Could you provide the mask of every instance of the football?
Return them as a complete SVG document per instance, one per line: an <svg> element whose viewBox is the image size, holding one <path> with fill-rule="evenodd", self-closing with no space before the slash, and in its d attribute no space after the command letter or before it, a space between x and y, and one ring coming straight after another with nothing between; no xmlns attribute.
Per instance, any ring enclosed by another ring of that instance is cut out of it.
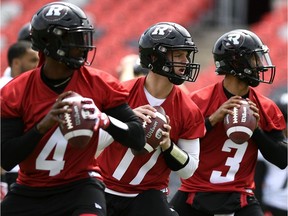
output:
<svg viewBox="0 0 288 216"><path fill-rule="evenodd" d="M63 99L63 101L71 101L72 103L71 107L72 111L71 113L66 113L62 115L59 115L59 118L65 121L65 124L61 125L60 124L60 129L63 135L68 142L69 145L74 148L82 148L86 147L90 140L93 134L93 128L95 124L95 120L89 119L85 119L85 116L90 115L89 111L85 111L82 109L82 105L81 101L83 97L77 93L73 92L72 93Z"/></svg>
<svg viewBox="0 0 288 216"><path fill-rule="evenodd" d="M153 122L149 123L143 121L143 127L145 132L146 142L145 147L144 145L144 150L136 152L134 151L132 153L136 155L149 153L153 151L158 147L159 147L159 144L162 140L162 131L166 131L166 130L163 125L167 123L167 120L165 110L160 106L155 106L153 107L157 110L156 113L156 118L151 118L153 117L148 116L151 120Z"/></svg>
<svg viewBox="0 0 288 216"><path fill-rule="evenodd" d="M251 137L256 126L256 119L254 115L253 116L253 112L250 108L248 102L245 100L241 100L242 103L239 109L235 107L233 109L233 115L227 114L224 119L224 127L226 131L227 136L234 142L237 144L241 144L249 140Z"/></svg>

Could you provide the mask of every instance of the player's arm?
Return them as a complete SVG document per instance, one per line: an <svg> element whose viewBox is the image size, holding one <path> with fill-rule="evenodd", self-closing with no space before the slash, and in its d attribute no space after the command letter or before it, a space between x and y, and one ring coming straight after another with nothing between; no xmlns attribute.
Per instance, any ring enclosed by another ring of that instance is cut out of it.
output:
<svg viewBox="0 0 288 216"><path fill-rule="evenodd" d="M117 107L107 110L105 110L105 112L108 116L110 122L109 126L105 129L113 138L113 139L122 144L128 147L132 148L136 150L142 150L145 144L145 136L141 121L139 119L135 114L128 104L125 103Z"/></svg>
<svg viewBox="0 0 288 216"><path fill-rule="evenodd" d="M179 139L178 144L179 145L177 145L172 142L171 141L171 145L168 150L163 151L164 158L166 162L166 163L171 170L176 171L178 175L182 178L186 179L192 176L197 168L198 168L199 162L200 143L199 139L188 140L184 139Z"/></svg>
<svg viewBox="0 0 288 216"><path fill-rule="evenodd" d="M264 131L259 127L255 129L253 134L251 138L256 143L264 158L281 169L285 169L287 166L287 142L285 137L282 132L283 131L275 130L268 132Z"/></svg>
<svg viewBox="0 0 288 216"><path fill-rule="evenodd" d="M64 107L71 104L68 102L63 102L62 99L72 92L66 92L61 94L55 102L50 110L43 119L39 122L35 123L34 127L24 132L25 125L22 119L18 118L7 118L1 117L1 157L2 155L1 165L4 169L8 171L10 170L26 158L34 149L45 133L52 127L56 124L63 123L63 121L58 117L59 115L67 112L71 112L71 109L65 109Z"/></svg>
<svg viewBox="0 0 288 216"><path fill-rule="evenodd" d="M110 145L114 140L112 136L106 131L100 128L99 131L99 137L98 141L97 154Z"/></svg>
<svg viewBox="0 0 288 216"><path fill-rule="evenodd" d="M26 158L34 149L38 143L41 139L43 135L39 133L35 126L24 134L24 125L22 120L18 118L13 119L9 119L1 118L1 154L2 158L1 161L1 165L6 171L10 171L14 167Z"/></svg>
<svg viewBox="0 0 288 216"><path fill-rule="evenodd" d="M265 178L265 177L267 174L268 168L267 163L260 152L258 152L258 159L256 165L254 179L255 184L255 188L254 193L261 205L262 206L264 205L262 201L263 189L263 185Z"/></svg>
<svg viewBox="0 0 288 216"><path fill-rule="evenodd" d="M162 131L163 140L160 143L161 150L163 154L164 159L168 167L173 171L177 171L178 175L183 178L188 178L192 176L195 171L198 167L199 161L199 139L189 140L183 139L179 139L177 146L170 138L170 134L171 126L169 125L170 121L170 117L166 115L167 121L168 119L168 124L164 124L166 131Z"/></svg>

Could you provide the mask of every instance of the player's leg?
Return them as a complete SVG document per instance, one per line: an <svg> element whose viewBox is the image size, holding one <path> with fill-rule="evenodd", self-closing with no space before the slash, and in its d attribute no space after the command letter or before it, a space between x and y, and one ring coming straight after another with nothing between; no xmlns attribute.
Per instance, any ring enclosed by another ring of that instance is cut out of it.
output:
<svg viewBox="0 0 288 216"><path fill-rule="evenodd" d="M248 205L242 208L236 212L235 211L235 216L245 216L249 215L258 216L264 216L264 214L258 200L254 197L252 196L248 196L247 199Z"/></svg>
<svg viewBox="0 0 288 216"><path fill-rule="evenodd" d="M107 193L105 195L106 199L107 211L107 216L119 216L123 215L123 214L129 205L134 199L134 197L123 197Z"/></svg>
<svg viewBox="0 0 288 216"><path fill-rule="evenodd" d="M267 206L267 210L269 210L273 215L282 216L287 216L288 214L287 210L284 210L277 208L269 206Z"/></svg>
<svg viewBox="0 0 288 216"><path fill-rule="evenodd" d="M38 199L34 197L29 195L29 190L18 190L17 184L14 184L11 188L11 189L7 194L4 199L1 203L1 215L18 216L24 216L41 215L40 207L42 202Z"/></svg>
<svg viewBox="0 0 288 216"><path fill-rule="evenodd" d="M177 211L179 215L184 216L192 216L190 215L197 216L214 216L203 212L198 211L192 207L191 206L191 205L186 202L188 198L188 193L180 191L177 191L173 197L170 202L170 206Z"/></svg>
<svg viewBox="0 0 288 216"><path fill-rule="evenodd" d="M8 185L9 190L11 186L11 185L16 182L17 176L18 178L18 173L16 172L6 172L5 174L5 178Z"/></svg>
<svg viewBox="0 0 288 216"><path fill-rule="evenodd" d="M80 185L76 186L78 187L73 190L73 196L71 193L67 195L76 197L74 205L75 210L73 210L73 212L72 216L106 216L107 214L106 206L106 202L104 190L104 185L99 181L95 179L94 178L94 182L90 182ZM72 204L71 202L70 205Z"/></svg>
<svg viewBox="0 0 288 216"><path fill-rule="evenodd" d="M178 214L175 210L171 209L167 200L167 195L162 192L158 190L147 190L147 191L140 193L133 201L129 206L129 210L125 212L126 213L122 215L129 216L148 216L146 215L153 216L178 216Z"/></svg>

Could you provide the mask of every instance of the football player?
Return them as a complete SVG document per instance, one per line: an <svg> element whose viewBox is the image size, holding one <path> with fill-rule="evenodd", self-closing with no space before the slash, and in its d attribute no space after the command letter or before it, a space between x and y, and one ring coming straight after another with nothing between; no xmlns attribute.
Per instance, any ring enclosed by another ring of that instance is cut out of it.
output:
<svg viewBox="0 0 288 216"><path fill-rule="evenodd" d="M181 186L171 201L172 205L181 216L211 216L215 215L238 216L264 216L261 208L253 193L254 185L254 175L258 148L266 159L283 170L287 165L287 145L283 144L284 138L282 131L286 126L283 115L273 101L262 95L254 88L261 83L272 84L275 74L275 67L272 63L267 48L256 34L247 30L238 29L223 34L216 42L213 48L213 53L217 75L224 75L223 81L213 84L191 93L191 99L198 105L204 116L207 133L201 141L201 150L199 167L191 178L182 180ZM257 121L257 125L251 138L243 144L237 144L228 138L224 129L223 122L224 117L227 113L231 114L231 108L239 106L241 98L247 99Z"/></svg>
<svg viewBox="0 0 288 216"><path fill-rule="evenodd" d="M288 212L288 204L287 206L288 196L287 192L288 190L288 168L282 170L277 167L264 159L261 153L258 152L258 159L256 167L255 178L255 194L259 201L264 211L267 215L271 214L275 216L287 216ZM283 93L275 91L278 99L272 98L280 109L283 114L287 124L287 116L288 98L287 87L285 87L286 92ZM283 132L287 140L288 130L286 126L286 128Z"/></svg>
<svg viewBox="0 0 288 216"><path fill-rule="evenodd" d="M102 123L106 122L105 129L115 140L124 145L140 150L145 146L145 134L141 123L127 103L128 93L116 78L107 73L88 66L88 53L95 50L93 43L93 35L94 29L84 12L78 7L72 4L63 2L53 2L42 7L33 17L31 23L31 33L32 45L35 50L39 51L40 59L39 67L18 76L1 89L1 135L2 158L1 165L6 171L11 169L19 163L20 168L17 182L13 185L1 204L1 214L6 215L35 215L60 216L67 215L80 216L106 216L106 206L103 181L102 182L97 168L94 164L96 150L102 145L98 142L99 128L105 127ZM71 102L62 102L63 98L71 93L72 90L83 96L84 110L88 110L92 113L88 117L95 119L95 131L88 146L82 150L71 147L60 131L59 125L65 123L57 116L72 110L64 106L70 106Z"/></svg>
<svg viewBox="0 0 288 216"><path fill-rule="evenodd" d="M29 23L25 23L27 24L24 24L21 28L18 33L17 41L29 41L30 43L30 36L31 24ZM12 78L11 73L11 69L9 65L4 71L3 73L3 77L5 77Z"/></svg>
<svg viewBox="0 0 288 216"><path fill-rule="evenodd" d="M171 170L176 172L184 179L190 177L198 167L199 158L199 138L203 136L205 132L204 119L199 109L179 87L184 81L195 82L201 65L194 63L194 56L197 51L197 47L194 43L190 34L184 27L175 23L166 22L162 22L150 26L141 36L139 42L139 54L142 67L149 69L148 75L124 82L130 92L128 102L138 116L149 123L151 122L146 115L155 116L155 110L152 106L162 106L170 119L170 123L165 125L167 131L161 133L164 138L160 143L159 147L155 149L150 153L142 153L136 152L116 142L108 146L100 155L97 160L102 172L106 189L107 210L109 216L138 216L142 215L157 216L166 216L179 215L172 209L170 209L167 198L169 176Z"/></svg>

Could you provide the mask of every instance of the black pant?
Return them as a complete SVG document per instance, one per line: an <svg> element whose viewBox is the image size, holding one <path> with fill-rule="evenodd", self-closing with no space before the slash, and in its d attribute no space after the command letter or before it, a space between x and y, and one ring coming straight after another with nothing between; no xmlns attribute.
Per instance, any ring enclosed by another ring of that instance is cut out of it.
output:
<svg viewBox="0 0 288 216"><path fill-rule="evenodd" d="M214 216L214 214L212 213L208 213L205 211L197 209L192 205L186 203L186 201L188 197L188 193L180 191L177 191L170 203L171 207L176 210L180 216ZM247 197L247 199L248 205L235 211L235 215L233 216L264 216L263 212L258 202L255 197ZM209 202L211 202L210 200L206 203L209 207Z"/></svg>
<svg viewBox="0 0 288 216"><path fill-rule="evenodd" d="M88 213L100 216L106 216L106 206L104 190L104 184L97 180L92 178L90 179L84 179L71 183L56 187L44 188L34 188L21 185L14 183L1 204L1 215L4 216L77 216L83 213Z"/></svg>
<svg viewBox="0 0 288 216"><path fill-rule="evenodd" d="M10 190L11 185L16 182L17 176L18 178L18 173L16 172L6 172L5 175L5 181L8 185L8 189Z"/></svg>
<svg viewBox="0 0 288 216"><path fill-rule="evenodd" d="M273 216L287 216L288 214L287 209L286 211L281 209L276 208L271 206L266 206L266 209L271 212Z"/></svg>
<svg viewBox="0 0 288 216"><path fill-rule="evenodd" d="M131 197L122 197L106 193L107 208L108 216L179 216L174 210L170 209L170 207L167 200L167 196L163 192L156 190L147 190L147 191L140 193L138 196L130 198Z"/></svg>

